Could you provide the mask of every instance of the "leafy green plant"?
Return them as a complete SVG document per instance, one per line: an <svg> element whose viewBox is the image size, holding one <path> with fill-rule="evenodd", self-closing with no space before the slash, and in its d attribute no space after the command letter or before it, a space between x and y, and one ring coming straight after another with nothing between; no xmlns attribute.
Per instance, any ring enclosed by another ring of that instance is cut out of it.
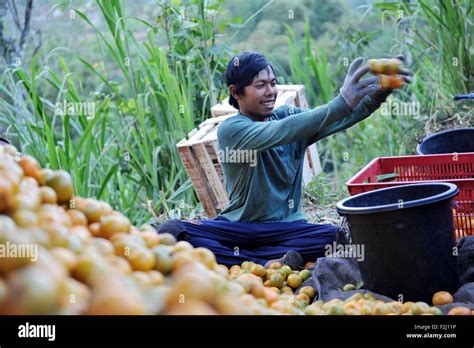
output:
<svg viewBox="0 0 474 348"><path fill-rule="evenodd" d="M310 32L310 25L307 17L305 21L304 40L304 46L300 46L300 42L296 37L294 31L291 26L284 24L288 32L287 42L290 55L291 82L303 84L306 86L310 104L317 103L319 104L328 102L334 94L335 84L334 76L327 58L325 47L318 48L315 52L312 48Z"/></svg>
<svg viewBox="0 0 474 348"><path fill-rule="evenodd" d="M399 21L398 26L406 28L401 34L406 35L413 41L410 52L413 56L413 68L418 72L417 77L425 82L420 89L414 89L419 100L426 100L426 105L430 106L429 112L433 112L433 101L441 101L450 99L453 95L472 92L472 77L473 73L472 52L473 43L472 16L474 8L473 2L468 0L441 0L433 1L421 0L413 3L404 1L392 2L379 2L374 5L378 9L395 17L399 13L405 13L404 21Z"/></svg>
<svg viewBox="0 0 474 348"><path fill-rule="evenodd" d="M192 31L193 35L187 38L194 46L184 47L179 35L172 37L170 50L159 46L157 35L161 20L155 24L133 17L127 17L120 2L98 0L97 4L109 31L100 30L86 14L78 9L69 9L66 4L57 5L70 10L96 31L104 64L93 64L75 52L54 49L44 58L39 54L34 57L28 69L21 67L3 72L0 91L5 97L0 102L0 123L7 127L7 137L17 137L22 151L37 157L42 165L57 169L65 169L73 175L77 194L106 200L129 216L134 222L141 223L155 214L171 211L173 207L183 201L196 205L196 198L175 146L196 125L195 99L204 98L202 115L207 114L217 89L207 78L201 79L202 71L220 73L227 56L212 45L216 34L212 27L223 24L215 20L222 2L187 1L180 6L201 15L192 26L184 18L168 15L167 20L185 37ZM96 90L83 90L82 77L70 70L66 61L79 60L96 80ZM90 115L72 110L60 114L61 105L79 105L84 103L93 105L94 113ZM128 25L132 21L141 23L148 33L143 44L137 41ZM209 40L208 54L196 55L194 59L179 59L192 51L197 54ZM174 0L166 9L177 11L179 3ZM58 63L60 71L51 69L47 61ZM20 96L18 90L25 91L26 99Z"/></svg>

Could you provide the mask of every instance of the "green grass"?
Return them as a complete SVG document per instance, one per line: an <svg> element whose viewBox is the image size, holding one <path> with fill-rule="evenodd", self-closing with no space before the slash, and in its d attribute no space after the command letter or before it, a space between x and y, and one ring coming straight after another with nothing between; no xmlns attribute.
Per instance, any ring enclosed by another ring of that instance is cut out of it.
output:
<svg viewBox="0 0 474 348"><path fill-rule="evenodd" d="M45 64L40 66L38 56L33 59L28 69L22 68L8 70L2 75L1 91L5 96L0 103L1 110L0 123L9 126L8 134L16 136L22 152L36 156L41 164L56 169L65 169L73 175L76 194L106 200L137 223L142 223L152 217L147 207L149 201L157 214L166 211L162 203L167 202L167 207L172 207L181 200L196 204L194 193L175 146L195 125L193 98L196 91L194 70L179 61L171 67L165 49L156 45L152 24L142 22L148 31L147 41L142 44L136 41L127 26L127 22L119 2L97 1L110 33L99 31L86 15L75 8L76 14L96 30L103 55L108 57L106 69L100 70L78 54L68 52L66 58L61 51L53 50L47 58L62 66L62 71L54 71ZM81 78L69 70L66 61L77 58L95 76L99 92L83 91ZM95 104L95 115L58 115L54 112L56 102L80 103L89 102ZM49 100L44 96L54 94L56 100ZM115 71L115 75L109 75L107 71Z"/></svg>

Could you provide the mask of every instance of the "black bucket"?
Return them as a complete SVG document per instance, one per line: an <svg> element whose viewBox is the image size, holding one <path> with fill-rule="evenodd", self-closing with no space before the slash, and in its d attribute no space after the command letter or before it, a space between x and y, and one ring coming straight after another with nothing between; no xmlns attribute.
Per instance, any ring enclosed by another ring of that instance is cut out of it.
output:
<svg viewBox="0 0 474 348"><path fill-rule="evenodd" d="M365 288L398 300L403 296L403 301L423 301L430 303L433 294L441 290L454 292L457 288L456 258L453 251L455 243L452 207L453 198L458 192L457 186L450 183L422 183L386 188L360 194L347 198L337 203L337 210L340 215L346 217L353 242L364 248L364 254L358 261Z"/></svg>
<svg viewBox="0 0 474 348"><path fill-rule="evenodd" d="M474 152L474 128L460 128L458 129L452 129L433 134L421 140L416 149L417 155L443 154L446 153L457 153Z"/></svg>

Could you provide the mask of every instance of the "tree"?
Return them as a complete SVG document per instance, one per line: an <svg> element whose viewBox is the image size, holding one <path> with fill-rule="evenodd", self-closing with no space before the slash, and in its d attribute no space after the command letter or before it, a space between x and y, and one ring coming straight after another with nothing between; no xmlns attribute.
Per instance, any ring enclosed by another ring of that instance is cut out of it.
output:
<svg viewBox="0 0 474 348"><path fill-rule="evenodd" d="M38 34L39 40L35 48L33 55L38 51L41 46L41 36L39 32L31 29L31 16L33 8L33 0L26 0L26 2L22 22L20 19L20 14L18 10L16 2L13 0L2 0L0 3L0 48L1 54L7 66L16 66L20 65L25 53L27 42L32 32Z"/></svg>

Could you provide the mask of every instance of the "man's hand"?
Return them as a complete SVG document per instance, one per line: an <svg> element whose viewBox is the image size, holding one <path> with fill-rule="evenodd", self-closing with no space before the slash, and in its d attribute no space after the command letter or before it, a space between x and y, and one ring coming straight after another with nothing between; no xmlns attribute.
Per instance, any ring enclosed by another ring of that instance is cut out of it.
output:
<svg viewBox="0 0 474 348"><path fill-rule="evenodd" d="M342 87L340 90L340 94L350 109L354 109L366 95L377 93L381 93L381 88L378 77L373 77L360 81L361 77L365 74L370 71L370 67L367 64L360 68L359 67L363 61L364 58L360 57L352 62Z"/></svg>
<svg viewBox="0 0 474 348"><path fill-rule="evenodd" d="M381 105L393 91L393 89L387 88L389 89L375 91L369 94L373 102L377 107ZM398 71L398 75L401 75L405 83L411 83L412 81L411 77L412 73L411 71L407 69L401 68L399 72ZM405 58L403 55L399 55L395 57L403 62L405 62Z"/></svg>

